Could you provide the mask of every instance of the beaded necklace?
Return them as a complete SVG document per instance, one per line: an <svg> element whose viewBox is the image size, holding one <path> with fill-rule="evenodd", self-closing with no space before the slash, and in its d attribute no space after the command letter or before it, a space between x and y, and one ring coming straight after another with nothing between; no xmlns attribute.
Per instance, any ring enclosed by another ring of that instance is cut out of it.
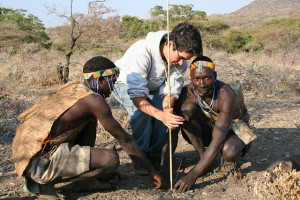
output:
<svg viewBox="0 0 300 200"><path fill-rule="evenodd" d="M210 113L213 109L214 104L214 100L216 88L214 85L212 99L210 106L209 104L209 107L208 107L202 103L202 100L199 93L198 92L197 90L197 99L196 99L196 97L194 87L193 88L193 92L196 100L197 100L198 100L199 105L202 111L206 113ZM210 111L205 111L208 110Z"/></svg>

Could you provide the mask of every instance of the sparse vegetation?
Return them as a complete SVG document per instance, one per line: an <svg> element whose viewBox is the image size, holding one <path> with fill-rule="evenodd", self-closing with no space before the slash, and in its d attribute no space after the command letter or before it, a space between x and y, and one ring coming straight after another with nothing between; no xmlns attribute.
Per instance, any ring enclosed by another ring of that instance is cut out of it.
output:
<svg viewBox="0 0 300 200"><path fill-rule="evenodd" d="M109 17L106 19L104 19L103 15L110 14L116 11L107 7L102 3L100 4L96 1L88 3L88 10L87 14L77 13L73 13L73 0L71 0L69 10L70 8L70 14L60 13L56 10L55 6L51 7L45 6L51 13L55 14L60 17L65 19L69 24L67 27L69 33L64 35L69 37L68 47L65 56L65 60L64 64L59 66L58 71L57 69L59 79L65 83L67 83L69 79L69 68L71 61L71 57L75 50L81 47L94 46L104 46L102 42L108 39L109 37L111 42L112 40L119 35L117 34L112 35L111 32L116 32L119 23L116 23L119 17Z"/></svg>
<svg viewBox="0 0 300 200"><path fill-rule="evenodd" d="M284 120L281 115L283 111L291 109L287 114L296 115L298 111L300 88L300 18L288 18L272 20L262 25L246 29L239 29L222 20L207 20L206 13L199 11L193 11L191 5L173 5L174 12L171 20L170 27L185 20L188 15L189 22L196 26L202 34L205 54L212 58L216 64L219 79L226 82L240 80L248 103L251 99L257 104L262 104L262 106L254 105L248 107L251 113L256 112L253 127L268 117L264 107L273 107L276 115L274 124ZM26 11L0 8L0 58L1 62L0 73L0 136L7 138L10 143L18 123L15 117L44 96L58 87L61 83L57 75L57 69L65 63L65 55L69 49L69 27L65 26L48 29L47 34L52 42L48 42L46 35L36 33L45 30L39 20L33 16L25 15ZM97 55L103 55L114 61L118 59L131 44L140 38L144 37L149 31L165 30L166 26L165 11L160 6L156 6L150 10L152 18L146 20L131 16L114 16L109 18L94 16L93 21L83 28L86 34L77 40L80 47L73 51L69 81L82 81L82 65L90 58ZM272 199L288 199L299 198L299 172L288 174L279 170L275 172L278 174L278 181L272 184L268 182L257 182L256 192L259 198ZM274 139L270 142L279 142L275 137L292 136L291 142L299 138L299 121L297 117L291 116L287 127L293 127L288 129L279 129L280 134L275 134L273 129L261 135L260 140L265 136ZM211 195L213 190L208 185L221 182L219 176L214 180L205 177L198 180L197 190L202 192L188 193L188 197L194 197ZM115 98L111 97L107 101L113 109L113 114L123 127L130 132L128 124L129 116L123 107L115 103ZM265 150L259 149L262 155L252 154L265 160L261 163L267 162L275 153L266 154ZM251 179L242 178L243 184L249 184L248 194L253 193ZM281 107L275 103L266 105L273 100L283 104L284 99L296 99ZM12 166L10 155L5 161L2 157L1 166ZM266 123L255 130L264 132L270 125ZM25 19L20 21L27 25L19 26L17 22L17 16ZM258 177L263 169L257 167L254 180ZM85 20L81 14L75 14L77 21ZM219 190L223 193L230 189L223 185ZM40 44L52 44L48 50ZM177 11L187 7L187 11L182 13ZM99 126L98 133L103 132L103 127ZM185 83L189 83L189 77L187 73ZM241 182L237 182L235 189L241 186ZM162 195L156 199L167 197ZM256 157L250 162L256 162ZM0 148L5 148L1 143ZM290 148L300 149L295 146ZM23 194L19 190L18 195ZM237 199L233 195L231 199ZM32 25L27 24L30 20ZM109 138L108 133L105 137ZM278 147L277 143L273 146Z"/></svg>
<svg viewBox="0 0 300 200"><path fill-rule="evenodd" d="M281 164L273 170L273 172L276 177L275 181L271 182L270 179L270 174L266 172L265 177L261 180L257 181L254 189L255 195L256 195L261 199L283 200L296 200L300 199L300 172L296 172L296 169L291 172L287 172L283 169L282 168Z"/></svg>
<svg viewBox="0 0 300 200"><path fill-rule="evenodd" d="M50 38L48 36L45 32L45 28L41 21L35 16L30 14L26 14L26 10L19 9L13 10L15 9L9 9L1 7L0 8L0 22L1 26L9 26L5 28L12 29L18 29L17 33L18 32L22 31L22 37L19 37L19 41L20 40L27 43L39 43L44 46L48 48L51 44L49 41ZM16 26L14 27L11 25L8 24L13 24ZM0 40L5 40L5 34L3 39ZM0 36L3 37L3 35Z"/></svg>

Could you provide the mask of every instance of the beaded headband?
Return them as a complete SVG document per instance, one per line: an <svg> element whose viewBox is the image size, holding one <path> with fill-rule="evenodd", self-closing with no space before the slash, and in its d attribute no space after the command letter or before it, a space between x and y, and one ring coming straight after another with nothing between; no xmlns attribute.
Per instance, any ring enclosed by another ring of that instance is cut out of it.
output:
<svg viewBox="0 0 300 200"><path fill-rule="evenodd" d="M119 74L119 70L116 66L116 68L114 68L103 70L98 71L94 72L84 73L84 79L89 79L91 77L95 78L99 78L100 76L107 77L105 76L110 76L115 74L117 75Z"/></svg>
<svg viewBox="0 0 300 200"><path fill-rule="evenodd" d="M213 69L211 70L215 71L215 64L211 62L205 61L198 60L200 61L193 62L190 66L190 71L193 69L199 67L197 68L202 69L203 67L207 67Z"/></svg>

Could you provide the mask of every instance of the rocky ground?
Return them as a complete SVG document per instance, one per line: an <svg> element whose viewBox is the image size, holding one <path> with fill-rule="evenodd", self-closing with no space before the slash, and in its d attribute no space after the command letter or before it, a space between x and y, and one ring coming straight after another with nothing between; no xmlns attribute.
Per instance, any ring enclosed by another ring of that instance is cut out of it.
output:
<svg viewBox="0 0 300 200"><path fill-rule="evenodd" d="M106 135L98 135L97 142L97 146L106 146L113 143L116 144L120 157L121 165L118 171L123 175L128 176L118 184L114 190L95 193L71 193L69 183L55 185L60 196L65 199L172 199L258 199L259 197L254 195L254 189L259 178L264 176L266 169L272 162L281 157L287 157L300 151L300 134L299 125L300 114L299 110L300 100L299 96L285 100L275 97L258 99L246 94L245 98L248 109L251 116L251 127L258 137L254 142L248 154L244 157L238 160L238 165L242 173L242 178L235 177L233 173L210 172L198 179L192 190L183 194L173 193L169 191L160 192L153 189L154 185L149 180L147 176L138 176L133 173L131 161L114 139ZM34 196L23 192L23 180L18 177L14 169L11 152L11 145L13 137L13 132L0 134L0 152L1 156L0 161L0 199L34 199ZM192 146L180 138L179 146L173 158L174 178L174 182L184 175L196 164L199 158ZM182 159L182 164L179 171L178 168Z"/></svg>
<svg viewBox="0 0 300 200"><path fill-rule="evenodd" d="M72 193L70 189L70 183L55 185L61 198L66 199L139 199L147 200L166 199L232 199L247 200L261 198L254 193L256 189L264 188L260 181L264 179L265 171L273 161L283 157L287 157L300 152L300 119L299 66L293 69L288 69L271 65L264 64L271 59L251 58L247 55L241 57L229 58L215 52L212 57L217 65L218 77L224 81L241 80L245 92L244 97L251 118L250 125L257 138L253 143L249 152L242 158L238 160L237 165L243 176L237 178L233 173L209 172L197 180L196 184L191 191L181 194L169 191L157 192L147 176L134 175L130 159L113 138L106 133L101 133L103 129L99 127L96 146L104 147L110 144L115 144L120 157L121 164L118 170L121 174L127 176L113 190L93 193ZM17 176L13 163L11 152L11 146L17 125L16 116L58 86L41 87L21 84L15 85L8 81L0 86L0 199L35 199L34 195L27 194L23 190L23 180ZM179 144L173 159L173 184L183 176L198 162L199 158L193 147L180 137ZM119 111L116 111L116 106L113 99L109 99L109 104L114 108L113 114L127 130L128 117L123 109L119 107ZM179 170L179 163L182 163Z"/></svg>

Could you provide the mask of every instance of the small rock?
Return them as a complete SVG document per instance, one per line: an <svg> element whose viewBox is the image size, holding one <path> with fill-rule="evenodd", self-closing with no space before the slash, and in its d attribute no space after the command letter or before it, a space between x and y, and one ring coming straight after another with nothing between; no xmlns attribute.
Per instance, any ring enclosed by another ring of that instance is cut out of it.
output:
<svg viewBox="0 0 300 200"><path fill-rule="evenodd" d="M17 193L14 191L9 191L8 190L7 195L12 196L10 195L15 195Z"/></svg>

